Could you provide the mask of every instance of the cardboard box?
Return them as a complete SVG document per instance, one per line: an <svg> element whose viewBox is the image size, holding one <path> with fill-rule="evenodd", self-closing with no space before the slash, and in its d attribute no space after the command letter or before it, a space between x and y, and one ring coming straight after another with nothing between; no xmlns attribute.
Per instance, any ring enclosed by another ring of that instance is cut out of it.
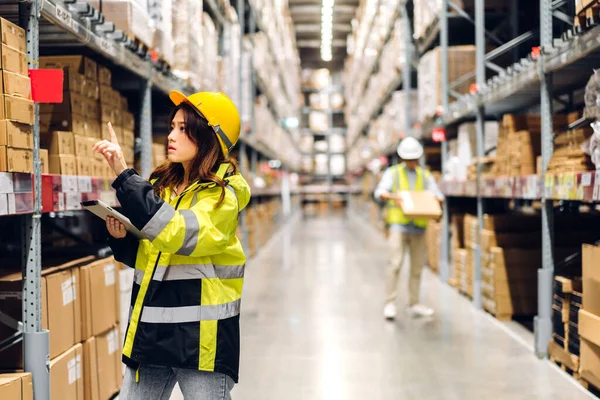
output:
<svg viewBox="0 0 600 400"><path fill-rule="evenodd" d="M110 87L112 84L112 74L110 69L106 67L102 66L101 65L98 69L98 81L100 85L105 85Z"/></svg>
<svg viewBox="0 0 600 400"><path fill-rule="evenodd" d="M33 155L32 150L24 149L17 149L4 146L0 146L0 172L16 172L31 173L33 168Z"/></svg>
<svg viewBox="0 0 600 400"><path fill-rule="evenodd" d="M68 155L75 155L75 138L73 132L63 131L55 131L51 133L51 138L49 146L49 155L57 155L61 154Z"/></svg>
<svg viewBox="0 0 600 400"><path fill-rule="evenodd" d="M69 175L77 175L76 162L74 155L56 155L52 154L54 155L50 155L50 163L49 168L50 174Z"/></svg>
<svg viewBox="0 0 600 400"><path fill-rule="evenodd" d="M73 400L84 400L83 370L83 352L81 344L77 344L50 362L50 399Z"/></svg>
<svg viewBox="0 0 600 400"><path fill-rule="evenodd" d="M78 157L94 158L92 148L95 143L95 139L86 137L75 133L74 138L75 150L74 154Z"/></svg>
<svg viewBox="0 0 600 400"><path fill-rule="evenodd" d="M118 314L116 301L118 289L116 265L114 259L111 257L106 259L100 260L80 268L82 289L82 335L83 339L87 339L105 332L113 326L118 318Z"/></svg>
<svg viewBox="0 0 600 400"><path fill-rule="evenodd" d="M402 198L402 208L406 217L413 219L420 218L433 219L437 219L443 214L438 200L432 192L428 191L417 191L413 192L407 191L403 191L399 193Z"/></svg>
<svg viewBox="0 0 600 400"><path fill-rule="evenodd" d="M8 373L4 374L0 374L0 399L29 400L33 400L33 388L32 377L30 373Z"/></svg>
<svg viewBox="0 0 600 400"><path fill-rule="evenodd" d="M26 53L26 37L25 30L17 25L3 18L0 18L0 22L1 38L2 44L8 46L17 50L23 53Z"/></svg>
<svg viewBox="0 0 600 400"><path fill-rule="evenodd" d="M84 374L85 400L108 400L119 391L122 382L121 375L121 356L118 329L115 327L104 333L86 340L83 345L85 363Z"/></svg>
<svg viewBox="0 0 600 400"><path fill-rule="evenodd" d="M96 101L99 100L100 94L100 87L99 83L95 80L84 78L83 92L81 93L88 99Z"/></svg>
<svg viewBox="0 0 600 400"><path fill-rule="evenodd" d="M76 167L77 175L80 176L92 176L92 165L90 161L89 157L81 157L77 156L76 159Z"/></svg>
<svg viewBox="0 0 600 400"><path fill-rule="evenodd" d="M0 146L6 146L23 149L33 149L33 133L32 126L7 120L0 120Z"/></svg>
<svg viewBox="0 0 600 400"><path fill-rule="evenodd" d="M104 175L104 161L98 160L94 158L90 160L92 169L91 176L98 177L103 177Z"/></svg>
<svg viewBox="0 0 600 400"><path fill-rule="evenodd" d="M135 116L131 113L127 112L123 112L122 115L122 124L123 128L130 131L134 131L135 127Z"/></svg>
<svg viewBox="0 0 600 400"><path fill-rule="evenodd" d="M81 340L81 316L79 280L79 271L75 269L68 269L68 265L74 265L80 262L79 259L63 265L42 270L41 292L42 312L42 328L50 330L50 358L56 357L70 348ZM0 307L4 313L20 321L22 312L22 272L16 272L0 277ZM16 345L6 350L0 358L0 368L7 369L22 368L22 362L21 345ZM0 329L0 340L5 339L15 331L1 324Z"/></svg>
<svg viewBox="0 0 600 400"><path fill-rule="evenodd" d="M6 119L30 125L33 125L34 121L34 105L33 101L26 99L3 94L2 99L2 105L0 108L0 120Z"/></svg>
<svg viewBox="0 0 600 400"><path fill-rule="evenodd" d="M88 79L95 81L98 79L98 65L92 60L83 56L46 56L44 57L40 57L40 68L56 68L60 69L64 68L68 68L84 75Z"/></svg>
<svg viewBox="0 0 600 400"><path fill-rule="evenodd" d="M26 54L19 51L3 44L1 48L1 52L2 62L1 64L2 70L13 72L23 76L28 76L28 66Z"/></svg>
<svg viewBox="0 0 600 400"><path fill-rule="evenodd" d="M19 75L15 73L7 71L2 71L2 85L3 83L2 92L5 94L28 99L31 99L31 82L30 78L25 76Z"/></svg>
<svg viewBox="0 0 600 400"><path fill-rule="evenodd" d="M596 387L600 387L600 347L582 337L580 344L580 368L579 373L584 380L591 383Z"/></svg>
<svg viewBox="0 0 600 400"><path fill-rule="evenodd" d="M582 269L583 291L583 307L586 311L596 315L600 315L600 270L598 267L598 263L600 259L600 247L586 244L582 245Z"/></svg>
<svg viewBox="0 0 600 400"><path fill-rule="evenodd" d="M40 160L42 168L42 174L49 174L49 154L47 149L40 149Z"/></svg>

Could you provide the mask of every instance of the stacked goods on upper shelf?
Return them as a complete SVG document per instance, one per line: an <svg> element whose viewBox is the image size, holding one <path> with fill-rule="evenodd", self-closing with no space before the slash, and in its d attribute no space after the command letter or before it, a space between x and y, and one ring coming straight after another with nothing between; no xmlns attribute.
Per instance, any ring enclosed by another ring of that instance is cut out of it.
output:
<svg viewBox="0 0 600 400"><path fill-rule="evenodd" d="M203 29L203 61L207 66L203 71L201 89L208 91L216 91L220 88L217 87L219 82L218 75L219 47L219 39L218 32L213 21L207 13L203 13L202 17L203 19L202 25Z"/></svg>
<svg viewBox="0 0 600 400"><path fill-rule="evenodd" d="M537 160L541 153L541 120L539 115L517 115L507 114L503 116L502 125L502 129L498 139L496 166L496 176L503 176L518 177L536 174L537 166ZM566 115L553 115L553 124L557 129L568 124Z"/></svg>
<svg viewBox="0 0 600 400"><path fill-rule="evenodd" d="M148 0L148 11L151 24L151 29L153 33L152 47L165 62L170 66L174 66L173 29L173 0Z"/></svg>
<svg viewBox="0 0 600 400"><path fill-rule="evenodd" d="M173 0L172 16L174 52L176 56L172 65L173 71L176 75L185 80L188 84L197 89L202 88L202 78L205 68L209 65L216 65L216 60L212 63L205 63L202 44L203 34L203 15L202 10L203 2L194 0ZM194 20L194 24L189 22Z"/></svg>
<svg viewBox="0 0 600 400"><path fill-rule="evenodd" d="M600 258L600 247L592 245L583 245L582 252L582 268L583 290L582 308L579 312L578 319L578 332L581 338L580 347L580 374L582 379L600 388L600 275L597 262Z"/></svg>
<svg viewBox="0 0 600 400"><path fill-rule="evenodd" d="M240 26L238 22L238 17L235 11L232 7L228 7L229 13L229 19L234 22L226 25L223 32L224 38L222 42L224 46L223 52L223 56L220 63L219 84L220 91L226 94L237 106L243 110L245 106L241 104L241 92L239 76L239 69L241 60L240 47ZM246 76L242 80L249 78L250 63L244 64L245 70L241 73Z"/></svg>
<svg viewBox="0 0 600 400"><path fill-rule="evenodd" d="M152 26L148 12L148 4L146 0L142 1L130 0L87 0L88 3L98 10L105 16L106 20L115 24L115 28L124 32L131 38L139 41L148 48L152 48L153 40L153 33Z"/></svg>
<svg viewBox="0 0 600 400"><path fill-rule="evenodd" d="M539 214L505 214L501 215L484 215L484 228L481 234L482 268L482 295L484 308L501 319L509 319L515 315L528 316L535 315L537 311L537 272L542 263L541 234L539 230L541 219ZM556 260L561 260L577 251L579 244L596 236L593 227L600 219L598 214L586 214L579 217L567 216L556 216L556 231L562 233L556 237L554 252ZM473 216L465 219L465 246L474 250L477 245L477 218Z"/></svg>
<svg viewBox="0 0 600 400"><path fill-rule="evenodd" d="M50 152L48 172L54 174L88 176L98 176L110 178L113 174L102 155L92 152L93 145L103 139L110 140L108 122L112 125L128 165L134 165L134 137L135 119L132 113L127 112L128 100L112 87L112 75L110 69L98 65L90 59L82 56L53 56L51 57L40 57L40 65L44 68L56 68L63 69L65 75L63 97L63 102L59 104L40 104L40 128L41 146Z"/></svg>
<svg viewBox="0 0 600 400"><path fill-rule="evenodd" d="M480 158L474 158L471 164L468 165L466 179L469 180L477 180L477 169L479 164L481 164L481 179L492 179L496 177L495 167L496 161L495 157L484 157Z"/></svg>
<svg viewBox="0 0 600 400"><path fill-rule="evenodd" d="M396 91L393 95L392 100L386 105L382 114L374 121L369 126L368 136L375 147L375 150L380 152L396 145L401 138L412 135L410 132L405 132L405 115L404 108L406 94L402 91ZM418 110L417 91L410 91L411 118L414 118Z"/></svg>
<svg viewBox="0 0 600 400"><path fill-rule="evenodd" d="M67 262L63 260L44 257L41 284L41 310L42 327L49 330L49 368L51 387L51 398L75 400L91 399L108 400L118 391L122 381L122 374L120 350L122 345L118 327L120 314L119 277L115 261L111 258L95 261L90 257ZM22 300L13 294L22 292L23 278L21 272L12 272L5 262L0 277L0 307L4 313L18 320L22 317ZM22 344L18 343L4 351L0 361L0 369L19 369L23 367ZM0 340L8 338L15 331L0 323ZM16 260L13 271L18 269Z"/></svg>
<svg viewBox="0 0 600 400"><path fill-rule="evenodd" d="M34 107L31 97L31 84L28 74L26 53L26 44L25 31L19 27L4 19L0 18L0 24L2 48L2 58L0 67L2 92L0 106L0 172L32 172L33 164L32 160L33 136L32 126L34 122Z"/></svg>
<svg viewBox="0 0 600 400"><path fill-rule="evenodd" d="M419 120L424 121L435 116L442 104L442 65L441 48L439 46L423 55L419 61L418 87L419 95ZM475 82L474 78L469 79L452 88L452 83L475 70L475 46L461 46L449 47L448 52L448 77L452 90L460 94L465 94L469 93L471 84Z"/></svg>
<svg viewBox="0 0 600 400"><path fill-rule="evenodd" d="M382 1L368 0L361 3L357 11L356 24L352 25L353 31L349 39L350 43L350 54L345 63L344 72L345 97L348 99L347 114L352 116L361 104L361 99L365 98L363 91L369 79L373 79L371 75L385 42L393 25L393 19L399 6L399 0L388 0ZM391 70L393 65L385 65L384 69Z"/></svg>
<svg viewBox="0 0 600 400"><path fill-rule="evenodd" d="M580 360L580 342L578 314L582 306L582 282L581 277L570 277L556 276L554 280L554 291L552 311L553 331L553 338L549 346L550 357L553 361L558 362L575 372L579 372Z"/></svg>
<svg viewBox="0 0 600 400"><path fill-rule="evenodd" d="M593 130L590 126L564 132L555 137L554 142L554 149L552 158L548 166L547 172L552 173L575 172L583 172L595 169L590 157L586 152L589 141L593 134ZM582 117L582 112L574 112L567 115L569 125Z"/></svg>
<svg viewBox="0 0 600 400"><path fill-rule="evenodd" d="M420 39L425 35L434 21L438 20L442 7L442 0L414 0L414 28L415 38ZM510 7L510 3L505 0L486 0L485 5L486 10L494 9L497 10L505 10ZM475 4L475 0L459 0L452 2L458 7L470 13L474 13Z"/></svg>
<svg viewBox="0 0 600 400"><path fill-rule="evenodd" d="M477 152L476 138L477 136L475 123L464 123L459 126L457 139L449 140L449 146L450 158L445 173L446 179L458 180L475 179L476 173L476 165L474 163ZM487 121L484 125L484 154L488 154L490 157L483 160L485 167L485 177L492 177L493 173L492 169L495 159L493 150L497 145L499 133L499 124L494 121ZM473 170L475 168L475 175Z"/></svg>

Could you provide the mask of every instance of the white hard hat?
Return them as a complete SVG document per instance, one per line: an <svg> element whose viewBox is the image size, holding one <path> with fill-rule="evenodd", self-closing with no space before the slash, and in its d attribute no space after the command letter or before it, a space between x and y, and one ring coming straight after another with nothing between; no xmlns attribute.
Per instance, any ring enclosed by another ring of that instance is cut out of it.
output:
<svg viewBox="0 0 600 400"><path fill-rule="evenodd" d="M406 160L417 160L422 156L424 151L422 146L417 139L412 137L408 137L403 139L397 148L397 152L401 159Z"/></svg>

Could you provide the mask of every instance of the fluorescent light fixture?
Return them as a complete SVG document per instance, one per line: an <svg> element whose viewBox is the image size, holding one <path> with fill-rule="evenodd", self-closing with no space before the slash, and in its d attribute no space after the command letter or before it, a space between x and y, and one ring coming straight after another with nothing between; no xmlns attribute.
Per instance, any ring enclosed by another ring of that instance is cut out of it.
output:
<svg viewBox="0 0 600 400"><path fill-rule="evenodd" d="M336 0L322 0L321 21L321 56L322 60L328 62L332 60L332 52L333 30L333 7Z"/></svg>

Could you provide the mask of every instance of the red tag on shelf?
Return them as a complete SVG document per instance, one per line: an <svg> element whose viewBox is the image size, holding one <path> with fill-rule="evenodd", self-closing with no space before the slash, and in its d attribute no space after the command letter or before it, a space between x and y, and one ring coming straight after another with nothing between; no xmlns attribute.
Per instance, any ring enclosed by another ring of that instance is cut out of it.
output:
<svg viewBox="0 0 600 400"><path fill-rule="evenodd" d="M444 128L438 127L439 128L434 128L432 132L432 140L435 142L442 142L446 141L446 131Z"/></svg>
<svg viewBox="0 0 600 400"><path fill-rule="evenodd" d="M154 62L158 62L159 60L159 56L155 49L150 52L150 53L152 61Z"/></svg>
<svg viewBox="0 0 600 400"><path fill-rule="evenodd" d="M31 80L32 94L32 100L37 103L63 103L63 94L64 72L62 69L29 69L29 75Z"/></svg>
<svg viewBox="0 0 600 400"><path fill-rule="evenodd" d="M478 90L478 87L476 83L474 83L470 85L470 93L472 94L476 94Z"/></svg>
<svg viewBox="0 0 600 400"><path fill-rule="evenodd" d="M540 46L536 46L532 48L532 58L538 58L541 54L541 50Z"/></svg>

